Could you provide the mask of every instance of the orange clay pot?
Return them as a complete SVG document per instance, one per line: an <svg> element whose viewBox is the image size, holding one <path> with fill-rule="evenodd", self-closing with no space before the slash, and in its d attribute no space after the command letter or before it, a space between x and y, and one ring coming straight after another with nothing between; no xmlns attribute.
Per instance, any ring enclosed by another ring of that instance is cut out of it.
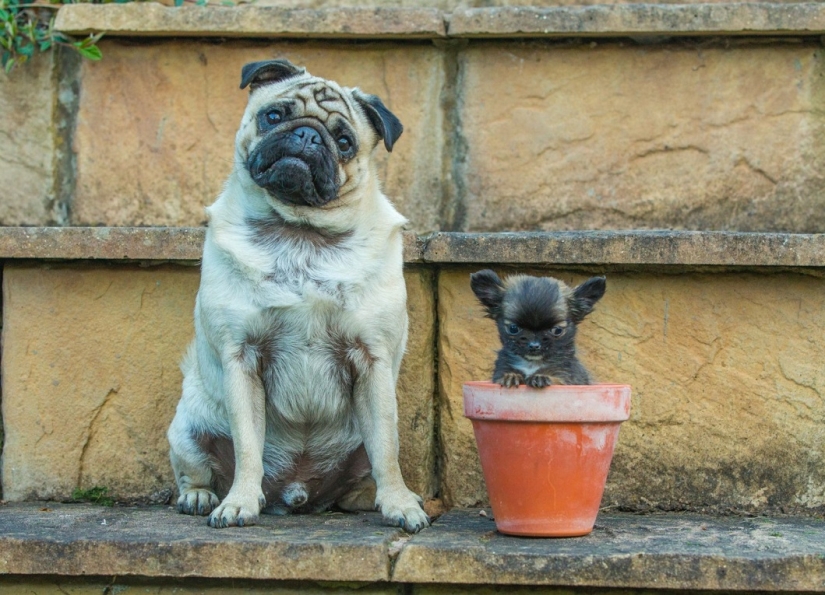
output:
<svg viewBox="0 0 825 595"><path fill-rule="evenodd" d="M464 414L472 421L484 475L497 529L509 535L566 537L586 535L593 530L621 422L628 419L630 407L630 387L626 385L552 386L542 389L523 387L510 389L488 382L469 382L464 384Z"/></svg>

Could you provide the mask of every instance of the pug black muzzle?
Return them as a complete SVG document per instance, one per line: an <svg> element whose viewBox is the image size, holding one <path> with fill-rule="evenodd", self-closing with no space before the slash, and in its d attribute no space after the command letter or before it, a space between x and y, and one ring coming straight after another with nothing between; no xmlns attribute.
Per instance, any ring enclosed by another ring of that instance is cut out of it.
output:
<svg viewBox="0 0 825 595"><path fill-rule="evenodd" d="M337 198L339 187L337 176L337 155L331 135L323 127L308 118L289 122L268 132L249 155L246 166L254 182L266 190L276 199L292 205L320 207Z"/></svg>

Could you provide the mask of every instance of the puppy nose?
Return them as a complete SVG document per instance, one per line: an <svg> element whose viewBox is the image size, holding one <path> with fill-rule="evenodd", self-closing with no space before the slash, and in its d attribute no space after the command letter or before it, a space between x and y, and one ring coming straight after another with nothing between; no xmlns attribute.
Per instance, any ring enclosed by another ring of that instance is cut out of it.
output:
<svg viewBox="0 0 825 595"><path fill-rule="evenodd" d="M531 351L539 351L541 347L541 343L537 341L532 341L528 343L528 349Z"/></svg>
<svg viewBox="0 0 825 595"><path fill-rule="evenodd" d="M312 144L318 145L322 143L321 135L314 129L308 126L303 126L294 130L293 133L295 135L303 141L304 146Z"/></svg>

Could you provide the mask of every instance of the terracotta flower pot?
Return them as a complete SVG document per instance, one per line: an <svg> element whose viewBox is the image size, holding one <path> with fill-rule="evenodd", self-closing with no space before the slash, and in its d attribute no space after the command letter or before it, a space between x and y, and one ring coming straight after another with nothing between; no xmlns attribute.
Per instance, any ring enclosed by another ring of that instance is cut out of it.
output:
<svg viewBox="0 0 825 595"><path fill-rule="evenodd" d="M526 536L581 536L591 532L595 523L621 422L628 419L630 407L630 387L626 385L553 386L542 389L523 387L514 389L487 382L469 382L464 384L464 414L472 421L484 475L497 528L502 533Z"/></svg>

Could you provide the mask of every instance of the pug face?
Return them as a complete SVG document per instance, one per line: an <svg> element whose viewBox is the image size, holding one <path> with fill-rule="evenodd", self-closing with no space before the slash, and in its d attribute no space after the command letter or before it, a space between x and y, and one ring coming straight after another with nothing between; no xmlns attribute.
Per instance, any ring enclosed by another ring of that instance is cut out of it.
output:
<svg viewBox="0 0 825 595"><path fill-rule="evenodd" d="M291 206L319 208L330 207L364 185L371 174L370 160L375 147L381 139L389 152L403 130L401 123L383 104L379 98L312 75L283 59L248 64L243 68L241 88L251 87L251 95L236 140L237 155L253 182L265 191L272 200Z"/></svg>

